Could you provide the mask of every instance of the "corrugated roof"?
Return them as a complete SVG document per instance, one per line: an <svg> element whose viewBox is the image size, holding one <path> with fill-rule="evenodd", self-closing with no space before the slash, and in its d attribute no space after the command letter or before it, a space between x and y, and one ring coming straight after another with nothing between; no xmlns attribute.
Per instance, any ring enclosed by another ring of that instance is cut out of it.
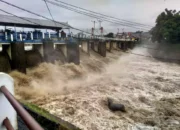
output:
<svg viewBox="0 0 180 130"><path fill-rule="evenodd" d="M34 28L49 29L68 29L72 27L67 23L63 22L56 23L52 21L48 20L39 19L31 18L24 17L19 18L14 16L6 15L4 15L0 14L0 25L5 26L12 26L21 27ZM24 20L25 19L29 20L28 21ZM22 19L20 18L24 18Z"/></svg>

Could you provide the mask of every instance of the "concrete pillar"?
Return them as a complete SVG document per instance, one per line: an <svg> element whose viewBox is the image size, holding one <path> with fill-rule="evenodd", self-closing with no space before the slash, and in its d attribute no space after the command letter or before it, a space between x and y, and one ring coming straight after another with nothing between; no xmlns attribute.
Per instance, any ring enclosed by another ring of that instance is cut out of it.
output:
<svg viewBox="0 0 180 130"><path fill-rule="evenodd" d="M133 42L133 47L137 46L136 45L136 42L134 40Z"/></svg>
<svg viewBox="0 0 180 130"><path fill-rule="evenodd" d="M122 42L120 42L121 47L120 48L122 51L124 48L124 43Z"/></svg>
<svg viewBox="0 0 180 130"><path fill-rule="evenodd" d="M100 55L101 53L101 46L100 42L95 43L98 45L94 47L97 47L97 51ZM105 46L106 48L106 43Z"/></svg>
<svg viewBox="0 0 180 130"><path fill-rule="evenodd" d="M107 51L111 52L111 51L113 48L113 42L111 41L106 43L106 47Z"/></svg>
<svg viewBox="0 0 180 130"><path fill-rule="evenodd" d="M52 57L54 53L54 44L52 40L50 39L45 39L41 40L43 41L43 50L44 58L45 62L49 62L53 63L54 62L54 58Z"/></svg>
<svg viewBox="0 0 180 130"><path fill-rule="evenodd" d="M119 42L120 46L119 44L121 50L123 50L123 42Z"/></svg>
<svg viewBox="0 0 180 130"><path fill-rule="evenodd" d="M67 44L56 44L56 50L55 51L59 53L56 53L57 57L57 60L59 60L63 63L66 63L67 61Z"/></svg>
<svg viewBox="0 0 180 130"><path fill-rule="evenodd" d="M94 43L94 50L95 52L99 52L99 43L100 42L96 41Z"/></svg>
<svg viewBox="0 0 180 130"><path fill-rule="evenodd" d="M125 45L123 44L126 44L122 41L120 42L119 43L119 49L123 50Z"/></svg>
<svg viewBox="0 0 180 130"><path fill-rule="evenodd" d="M88 53L89 55L89 42L87 41L82 41L81 47L82 51Z"/></svg>
<svg viewBox="0 0 180 130"><path fill-rule="evenodd" d="M12 59L11 54L11 45L2 45L2 52L8 55L9 59Z"/></svg>
<svg viewBox="0 0 180 130"><path fill-rule="evenodd" d="M131 49L135 48L133 47L135 46L133 41L129 42L129 48Z"/></svg>
<svg viewBox="0 0 180 130"><path fill-rule="evenodd" d="M121 43L119 42L117 42L117 48L120 49L121 49Z"/></svg>
<svg viewBox="0 0 180 130"><path fill-rule="evenodd" d="M117 43L115 42L113 42L113 49L117 50Z"/></svg>
<svg viewBox="0 0 180 130"><path fill-rule="evenodd" d="M125 47L125 51L128 50L128 42L125 42L124 47Z"/></svg>
<svg viewBox="0 0 180 130"><path fill-rule="evenodd" d="M0 66L0 71L2 72L6 72L6 73L11 71L11 46L9 45L1 45L2 49L2 52L0 52L0 63L1 61Z"/></svg>
<svg viewBox="0 0 180 130"><path fill-rule="evenodd" d="M95 50L95 47L94 42L91 42L91 49L94 50Z"/></svg>
<svg viewBox="0 0 180 130"><path fill-rule="evenodd" d="M23 73L26 73L26 59L25 55L24 42L20 42L16 41L17 42L11 42L11 56L12 60L11 61L12 69L17 70Z"/></svg>
<svg viewBox="0 0 180 130"><path fill-rule="evenodd" d="M106 42L106 50L110 52L111 51L110 46L110 42Z"/></svg>
<svg viewBox="0 0 180 130"><path fill-rule="evenodd" d="M127 49L128 48L130 48L130 42L126 42Z"/></svg>
<svg viewBox="0 0 180 130"><path fill-rule="evenodd" d="M113 42L111 40L110 45L110 53L112 51L113 47Z"/></svg>
<svg viewBox="0 0 180 130"><path fill-rule="evenodd" d="M67 60L70 64L71 62L76 64L78 64L76 65L80 64L80 59L79 44L78 45L77 41L70 41L70 39L67 43Z"/></svg>
<svg viewBox="0 0 180 130"><path fill-rule="evenodd" d="M99 52L100 55L104 57L106 57L106 42L99 42L98 48Z"/></svg>
<svg viewBox="0 0 180 130"><path fill-rule="evenodd" d="M121 42L121 49L124 51L128 50L127 49L127 43L125 42Z"/></svg>

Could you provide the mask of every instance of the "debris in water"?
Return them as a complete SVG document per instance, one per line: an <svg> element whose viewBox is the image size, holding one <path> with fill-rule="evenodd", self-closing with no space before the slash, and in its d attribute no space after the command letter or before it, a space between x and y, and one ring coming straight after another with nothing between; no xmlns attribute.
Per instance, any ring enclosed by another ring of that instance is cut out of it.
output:
<svg viewBox="0 0 180 130"><path fill-rule="evenodd" d="M114 103L113 99L109 98L107 98L108 104L109 109L112 111L119 111L126 112L125 107L123 104L118 103Z"/></svg>

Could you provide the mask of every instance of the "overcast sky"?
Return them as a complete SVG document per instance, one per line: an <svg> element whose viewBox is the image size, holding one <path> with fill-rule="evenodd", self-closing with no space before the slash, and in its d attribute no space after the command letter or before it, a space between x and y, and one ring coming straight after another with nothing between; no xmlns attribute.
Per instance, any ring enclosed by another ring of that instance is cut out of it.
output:
<svg viewBox="0 0 180 130"><path fill-rule="evenodd" d="M171 9L175 9L179 11L180 9L180 0L60 0L62 1L91 10L108 15L122 19L136 22L154 26L156 17L166 8ZM82 29L86 30L89 29L89 30L93 27L93 23L90 21L96 20L97 22L97 19L91 18L62 8L54 6L55 5L48 4L55 20L63 22L68 22L71 26ZM5 1L10 2L19 6L40 14L50 18L50 16L45 4L42 0L7 0ZM106 32L113 31L113 32L117 32L117 28L119 28L121 32L123 27L125 31L135 31L138 29L135 29L119 25L117 25L103 21L102 24ZM27 13L17 9L1 3L0 8L15 14L19 16L37 18L39 18L35 16ZM100 25L96 23L97 27Z"/></svg>

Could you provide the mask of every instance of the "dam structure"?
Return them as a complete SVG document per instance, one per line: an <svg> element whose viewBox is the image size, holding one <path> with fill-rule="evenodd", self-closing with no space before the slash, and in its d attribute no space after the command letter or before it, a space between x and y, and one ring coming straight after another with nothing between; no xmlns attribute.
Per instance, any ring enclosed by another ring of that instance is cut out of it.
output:
<svg viewBox="0 0 180 130"><path fill-rule="evenodd" d="M1 46L0 59L2 64L0 66L0 71L4 72L8 72L12 70L17 70L21 72L26 73L26 68L35 66L42 62L49 62L53 63L56 60L60 60L65 63L66 62L71 63L80 64L80 50L90 55L90 49L96 52L102 56L106 58L106 51L110 52L114 49L118 50L121 49L125 51L129 48L133 48L135 44L135 40L131 38L108 38L103 36L89 35L89 36L78 34L80 35L74 35L70 33L67 35L63 30L66 29L70 32L70 28L73 28L67 23L60 22L56 23L48 20L30 18L10 16L8 15L0 15L1 19L0 20L0 26L4 26L6 29L0 31L0 48ZM27 31L29 32L21 31L17 31L16 27L17 28L27 28L34 29L34 31ZM14 27L14 30L6 27ZM41 31L41 30L45 29L45 32ZM51 30L49 32L46 30Z"/></svg>

